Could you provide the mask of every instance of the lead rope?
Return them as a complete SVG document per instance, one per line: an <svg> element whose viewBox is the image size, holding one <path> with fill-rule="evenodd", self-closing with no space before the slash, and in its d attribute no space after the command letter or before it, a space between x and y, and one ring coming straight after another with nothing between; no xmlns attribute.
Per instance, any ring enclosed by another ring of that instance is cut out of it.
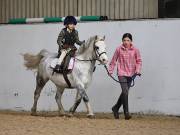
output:
<svg viewBox="0 0 180 135"><path fill-rule="evenodd" d="M109 77L111 77L115 82L120 83L128 83L126 82L122 82L118 80L111 75L110 74L106 65L104 65L105 68ZM141 76L141 74L135 74L130 78L132 79L130 87L133 87L135 85L135 81L134 81L136 77L137 76Z"/></svg>

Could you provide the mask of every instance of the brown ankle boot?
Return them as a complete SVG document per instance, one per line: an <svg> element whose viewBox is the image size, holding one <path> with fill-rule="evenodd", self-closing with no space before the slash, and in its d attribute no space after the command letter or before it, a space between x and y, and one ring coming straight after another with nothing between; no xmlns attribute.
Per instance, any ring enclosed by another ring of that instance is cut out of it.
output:
<svg viewBox="0 0 180 135"><path fill-rule="evenodd" d="M123 105L124 112L125 120L128 120L132 118L132 117L129 113L128 100L128 95L125 94L123 98L123 102L124 100Z"/></svg>
<svg viewBox="0 0 180 135"><path fill-rule="evenodd" d="M132 116L128 113L129 114L125 114L125 120L128 120L132 118Z"/></svg>

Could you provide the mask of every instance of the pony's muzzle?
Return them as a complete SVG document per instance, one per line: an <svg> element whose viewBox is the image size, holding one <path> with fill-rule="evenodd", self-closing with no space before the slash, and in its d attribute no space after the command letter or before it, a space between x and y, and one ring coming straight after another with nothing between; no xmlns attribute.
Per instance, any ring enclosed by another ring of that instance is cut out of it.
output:
<svg viewBox="0 0 180 135"><path fill-rule="evenodd" d="M108 60L106 59L102 59L103 63L106 64L108 63Z"/></svg>
<svg viewBox="0 0 180 135"><path fill-rule="evenodd" d="M106 57L102 57L104 58L100 59L101 64L107 64L108 63L108 59Z"/></svg>

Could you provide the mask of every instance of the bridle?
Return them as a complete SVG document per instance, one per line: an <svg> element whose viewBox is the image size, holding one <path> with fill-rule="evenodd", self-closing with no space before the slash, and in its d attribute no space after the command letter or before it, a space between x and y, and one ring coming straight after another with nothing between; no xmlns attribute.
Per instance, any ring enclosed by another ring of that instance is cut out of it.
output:
<svg viewBox="0 0 180 135"><path fill-rule="evenodd" d="M104 52L99 52L98 49L99 51L99 47L95 46L95 43L93 48L94 48L95 55L96 53L96 58L100 58L102 54L106 54L105 50ZM101 41L101 40L100 39L100 41Z"/></svg>
<svg viewBox="0 0 180 135"><path fill-rule="evenodd" d="M99 47L95 46L96 41L93 45L93 49L94 51L96 56L94 57L96 58L88 59L79 59L75 57L75 59L79 61L83 61L88 62L88 61L92 62L98 60L96 61L102 62L98 59L100 58L102 54L106 54L105 50L104 52L100 52L98 51ZM103 38L102 40L98 40L100 41L104 41Z"/></svg>

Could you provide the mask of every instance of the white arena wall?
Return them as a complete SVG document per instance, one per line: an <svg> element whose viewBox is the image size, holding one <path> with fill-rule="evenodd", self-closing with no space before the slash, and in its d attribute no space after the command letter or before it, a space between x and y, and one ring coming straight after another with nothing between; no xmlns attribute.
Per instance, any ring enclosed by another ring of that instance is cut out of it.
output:
<svg viewBox="0 0 180 135"><path fill-rule="evenodd" d="M174 19L169 20L144 20L122 21L94 22L79 23L77 27L79 34L81 40L87 40L89 37L97 34L106 36L107 52L110 61L111 59L116 47L120 44L123 33L130 32L133 36L135 46L140 49L143 61L142 76L137 78L135 81L135 87L131 88L129 97L130 107L130 112L154 113L158 113L174 115L180 115L180 59L180 45L179 41L180 33L180 20ZM63 23L57 23L53 24L36 24L14 25L0 25L0 64L1 62L0 71L0 110L7 110L5 109L21 111L22 110L30 111L33 101L33 95L35 87L35 74L31 71L27 71L23 65L23 60L20 54L26 52L37 53L42 49L46 49L52 52L57 52L58 47L56 42L58 34L63 27ZM92 107L95 112L111 112L111 107L117 100L121 91L119 84L115 82L108 77L103 66L97 66L96 70L94 74L92 83L87 92L89 96ZM38 110L49 111L57 111L57 106L54 98L55 96L55 87L50 81L42 91L38 104ZM66 90L63 97L63 104L66 110L70 108L74 101L75 95L75 90ZM78 111L86 111L83 101L79 106Z"/></svg>

